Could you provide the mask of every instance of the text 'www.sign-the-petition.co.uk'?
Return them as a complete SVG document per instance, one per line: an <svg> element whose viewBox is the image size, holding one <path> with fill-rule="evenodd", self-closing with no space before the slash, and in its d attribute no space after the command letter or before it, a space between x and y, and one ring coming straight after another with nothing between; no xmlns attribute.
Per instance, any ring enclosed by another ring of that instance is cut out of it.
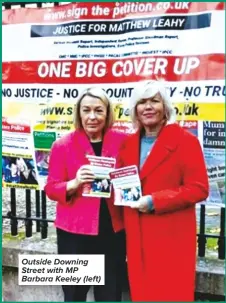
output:
<svg viewBox="0 0 226 303"><path fill-rule="evenodd" d="M104 271L104 255L19 255L19 268L18 285L45 285L49 283L53 285L104 285L105 280Z"/></svg>

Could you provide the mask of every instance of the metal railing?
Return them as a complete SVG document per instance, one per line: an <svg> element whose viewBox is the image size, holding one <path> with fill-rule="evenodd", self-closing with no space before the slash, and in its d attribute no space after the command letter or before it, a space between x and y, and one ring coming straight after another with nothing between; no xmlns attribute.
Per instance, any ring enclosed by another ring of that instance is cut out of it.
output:
<svg viewBox="0 0 226 303"><path fill-rule="evenodd" d="M46 239L48 236L48 223L53 221L52 219L48 219L47 212L47 199L44 191L35 190L35 216L31 216L32 201L31 200L31 193L30 189L25 189L25 203L26 207L25 212L25 216L17 216L17 208L16 189L11 187L10 192L10 211L6 214L1 217L4 219L9 219L11 227L11 236L18 236L18 221L20 220L24 221L25 225L25 235L27 238L32 237L32 227L34 222L36 225L36 232L40 232L41 236L41 239ZM217 251L219 259L224 260L225 258L225 208L222 207L220 210L220 222L218 227L219 233L217 234L206 233L206 206L201 204L200 209L199 224L198 228L199 232L197 233L198 249L198 257L205 257L206 253L207 243L208 238L217 239Z"/></svg>
<svg viewBox="0 0 226 303"><path fill-rule="evenodd" d="M7 214L2 216L3 219L9 219L11 228L11 236L18 236L18 221L24 221L25 225L25 235L27 238L32 237L32 232L33 234L32 228L34 221L36 225L36 232L40 232L41 236L41 239L46 239L48 236L48 222L54 222L54 220L47 218L47 205L46 200L47 202L46 196L44 191L40 191L36 190L35 193L35 216L31 216L31 208L32 204L31 199L31 189L25 189L25 203L26 205L25 216L17 216L17 210L16 189L11 187L10 192L10 210Z"/></svg>
<svg viewBox="0 0 226 303"><path fill-rule="evenodd" d="M35 207L34 211L36 216L31 216L32 208L31 189L25 189L25 216L17 216L17 197L15 188L10 188L10 209L7 214L2 216L3 220L10 220L10 227L12 236L16 236L19 234L18 221L24 221L25 234L26 238L32 237L33 232L40 233L41 239L48 239L48 223L53 222L53 219L48 219L47 212L47 198L44 191L35 190ZM206 206L201 204L200 209L200 213L198 225L199 232L197 233L198 251L198 257L205 257L207 245L207 241L210 237L217 240L217 250L218 258L225 261L225 208L220 208L220 213L219 234L215 235L206 233ZM225 301L225 296L211 294L209 293L203 293L195 292L195 300L204 301ZM33 227L34 223L36 225L34 229ZM18 198L21 200L21 197Z"/></svg>

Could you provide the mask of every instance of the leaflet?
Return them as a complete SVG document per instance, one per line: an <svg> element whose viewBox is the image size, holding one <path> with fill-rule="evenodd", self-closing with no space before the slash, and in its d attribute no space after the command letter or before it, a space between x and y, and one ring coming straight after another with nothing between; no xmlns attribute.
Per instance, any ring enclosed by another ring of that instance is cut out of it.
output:
<svg viewBox="0 0 226 303"><path fill-rule="evenodd" d="M137 166L133 165L133 166L124 167L113 171L110 173L110 177L114 188L115 197L114 204L120 206L129 206L133 205L139 200L142 195L141 184L138 172Z"/></svg>
<svg viewBox="0 0 226 303"><path fill-rule="evenodd" d="M89 163L91 169L95 176L95 180L91 183L87 183L83 185L83 191L82 195L84 196L93 197L100 197L109 198L111 195L111 183L109 174L113 169L114 171L116 161L115 158L105 157L100 157L91 155L87 155L86 157Z"/></svg>
<svg viewBox="0 0 226 303"><path fill-rule="evenodd" d="M50 152L53 142L56 141L56 136L57 136L56 132L50 132L34 131L33 134L35 153L35 157L37 168L38 176L38 180L40 189L44 189L44 187L47 181L48 172L49 168L49 162Z"/></svg>
<svg viewBox="0 0 226 303"><path fill-rule="evenodd" d="M34 151L32 139L31 126L31 121L17 118L11 118L3 117L2 122L2 186L5 187L26 188L33 189L38 189L38 184L34 158Z"/></svg>

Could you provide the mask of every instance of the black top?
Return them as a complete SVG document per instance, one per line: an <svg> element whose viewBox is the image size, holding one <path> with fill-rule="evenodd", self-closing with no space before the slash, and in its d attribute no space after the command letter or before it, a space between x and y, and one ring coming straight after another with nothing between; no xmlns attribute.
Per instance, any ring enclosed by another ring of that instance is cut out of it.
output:
<svg viewBox="0 0 226 303"><path fill-rule="evenodd" d="M101 156L102 148L102 141L98 142L91 142L92 147L96 156Z"/></svg>
<svg viewBox="0 0 226 303"><path fill-rule="evenodd" d="M20 183L23 184L38 184L37 180L35 178L35 172L33 170L29 170L28 178L27 176L26 178L22 172L20 175Z"/></svg>
<svg viewBox="0 0 226 303"><path fill-rule="evenodd" d="M105 236L109 236L110 234L114 233L112 225L111 217L110 215L106 201L104 198L101 198L100 208L99 217L99 235ZM98 142L91 142L92 147L96 156L101 156L102 148L102 141Z"/></svg>

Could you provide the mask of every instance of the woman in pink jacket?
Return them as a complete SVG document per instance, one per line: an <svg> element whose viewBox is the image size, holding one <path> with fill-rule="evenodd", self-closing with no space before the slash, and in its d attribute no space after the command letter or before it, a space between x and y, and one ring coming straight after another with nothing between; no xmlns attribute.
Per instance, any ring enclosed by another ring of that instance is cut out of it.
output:
<svg viewBox="0 0 226 303"><path fill-rule="evenodd" d="M55 224L57 229L58 254L105 254L105 285L101 286L94 286L94 296L96 301L121 301L123 272L125 261L125 243L121 210L113 205L113 199L107 199L92 197L82 197L82 185L94 181L94 175L87 166L87 162L86 155L93 155L117 158L119 148L124 140L125 135L116 132L111 129L113 122L113 109L110 100L102 89L96 88L91 88L84 91L76 104L74 120L76 130L64 136L53 144L50 157L48 180L45 189L47 196L51 199L57 201L57 208ZM90 286L63 286L64 296L65 302L86 301L86 297Z"/></svg>

